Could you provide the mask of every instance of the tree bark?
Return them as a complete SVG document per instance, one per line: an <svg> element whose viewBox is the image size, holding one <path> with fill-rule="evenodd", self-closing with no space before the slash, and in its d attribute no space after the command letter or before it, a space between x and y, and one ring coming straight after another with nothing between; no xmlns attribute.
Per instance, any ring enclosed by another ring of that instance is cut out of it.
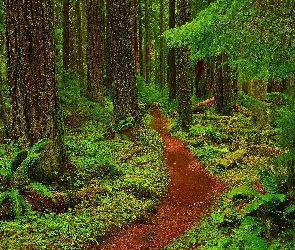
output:
<svg viewBox="0 0 295 250"><path fill-rule="evenodd" d="M111 8L110 3L113 0L106 0L106 38L105 36L106 44L106 48L105 46L106 52L106 86L108 93L112 95L113 93L113 81L112 76L113 70L111 57L112 47L112 43L111 39L112 39L111 20L112 10L109 8Z"/></svg>
<svg viewBox="0 0 295 250"><path fill-rule="evenodd" d="M168 65L167 76L169 92L169 99L170 101L176 98L176 52L175 48L171 48L171 46L168 51ZM175 26L175 0L169 0L169 28L174 28Z"/></svg>
<svg viewBox="0 0 295 250"><path fill-rule="evenodd" d="M140 74L144 79L145 77L145 73L144 69L145 67L144 63L143 42L143 24L142 20L143 16L142 5L142 0L138 0L138 10L137 14L138 26L138 43L139 49L138 47L139 53L139 60Z"/></svg>
<svg viewBox="0 0 295 250"><path fill-rule="evenodd" d="M81 5L81 0L76 0L75 5L75 12L76 20L75 20L77 32L77 67L78 75L80 83L83 83L85 77L84 72L84 66L83 61L84 63L83 56L83 40L82 36L83 36L82 32L82 28Z"/></svg>
<svg viewBox="0 0 295 250"><path fill-rule="evenodd" d="M165 47L163 34L165 30L165 26L164 5L164 0L161 0L160 7L160 85L163 90L165 83Z"/></svg>
<svg viewBox="0 0 295 250"><path fill-rule="evenodd" d="M103 0L87 0L87 25L88 40L87 49L87 64L88 68L87 81L87 90L86 95L89 100L99 103L100 105L104 105L104 82L103 78L104 70L104 64L103 41L103 19L102 14Z"/></svg>
<svg viewBox="0 0 295 250"><path fill-rule="evenodd" d="M69 69L70 59L69 57L70 53L70 28L69 11L69 7L70 5L69 0L64 0L63 3L63 67L65 70Z"/></svg>
<svg viewBox="0 0 295 250"><path fill-rule="evenodd" d="M225 115L231 115L232 113L231 101L232 97L232 91L233 91L230 77L230 73L229 66L225 63L222 67L221 65L227 61L227 56L224 52L218 56L215 60L214 75L214 80L212 88L213 94L214 95L216 111L220 114Z"/></svg>
<svg viewBox="0 0 295 250"><path fill-rule="evenodd" d="M138 50L137 33L137 25L136 14L136 0L132 0L132 41L133 45L134 59L134 66L135 72L137 75L138 69Z"/></svg>
<svg viewBox="0 0 295 250"><path fill-rule="evenodd" d="M27 0L25 4L18 0L5 0L6 6L5 12L6 16L7 60L7 82L9 86L11 139L19 144L21 148L26 148L30 147L40 140L45 138L51 141L43 150L43 154L41 158L42 162L35 167L32 176L39 180L52 179L54 175L53 171L61 171L67 162L63 140L63 133L60 109L58 103L57 84L55 72L54 44L53 33L53 8L52 1L32 0Z"/></svg>
<svg viewBox="0 0 295 250"><path fill-rule="evenodd" d="M146 65L145 72L145 79L148 86L150 84L151 74L151 53L150 36L149 17L149 0L145 0L145 67Z"/></svg>
<svg viewBox="0 0 295 250"><path fill-rule="evenodd" d="M109 28L109 39L111 49L110 54L112 68L113 94L113 101L115 118L117 122L131 117L136 121L138 117L138 111L137 94L135 77L134 66L134 58L132 42L132 32L131 21L132 19L131 0L119 0L117 1L109 1L109 11L108 15L110 27Z"/></svg>
<svg viewBox="0 0 295 250"><path fill-rule="evenodd" d="M190 61L189 57L190 53L189 49L186 47L182 47L177 50L177 97L178 109L181 125L183 129L187 128L187 126L191 121L192 117L191 104L191 92L190 65ZM190 0L178 0L178 25L180 26L190 21Z"/></svg>

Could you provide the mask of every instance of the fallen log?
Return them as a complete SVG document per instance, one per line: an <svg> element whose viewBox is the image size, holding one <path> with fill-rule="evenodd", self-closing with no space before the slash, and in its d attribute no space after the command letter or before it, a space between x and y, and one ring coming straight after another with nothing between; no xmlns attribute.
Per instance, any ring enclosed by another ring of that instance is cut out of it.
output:
<svg viewBox="0 0 295 250"><path fill-rule="evenodd" d="M214 97L213 97L211 98L210 98L196 104L195 106L198 107L205 105L212 106L214 102Z"/></svg>

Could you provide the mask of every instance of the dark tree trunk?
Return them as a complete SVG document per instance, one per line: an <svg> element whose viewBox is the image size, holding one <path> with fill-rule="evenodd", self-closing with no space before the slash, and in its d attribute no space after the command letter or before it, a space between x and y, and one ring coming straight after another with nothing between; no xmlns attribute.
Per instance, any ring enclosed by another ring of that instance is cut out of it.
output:
<svg viewBox="0 0 295 250"><path fill-rule="evenodd" d="M136 15L136 0L133 0L132 3L132 41L133 45L134 59L134 67L136 75L138 71L138 50L137 33L137 27L136 22L137 24Z"/></svg>
<svg viewBox="0 0 295 250"><path fill-rule="evenodd" d="M176 52L175 48L169 48L168 53L168 67L167 76L169 92L169 99L170 101L176 98L176 61L175 63L176 57ZM175 0L169 0L169 28L174 28L175 26Z"/></svg>
<svg viewBox="0 0 295 250"><path fill-rule="evenodd" d="M101 105L103 105L104 82L103 78L104 70L104 64L103 41L103 19L102 14L103 0L87 0L86 4L87 10L87 30L88 34L87 55L87 64L88 68L87 81L87 91L86 95L89 100L99 103Z"/></svg>
<svg viewBox="0 0 295 250"><path fill-rule="evenodd" d="M110 54L112 68L113 92L113 101L115 117L117 122L132 116L135 121L138 117L138 108L134 66L134 58L132 42L132 32L131 21L132 19L131 0L109 1L109 11L108 16L110 24L109 31L111 47Z"/></svg>
<svg viewBox="0 0 295 250"><path fill-rule="evenodd" d="M188 47L184 47L177 50L177 96L178 110L181 124L182 128L186 128L191 121L192 116L191 105L191 90L190 67L190 61L189 57L190 53ZM190 0L178 0L178 25L180 26L190 21Z"/></svg>
<svg viewBox="0 0 295 250"><path fill-rule="evenodd" d="M69 68L75 71L78 69L77 60L77 33L75 9L74 2L72 1L70 1L69 8Z"/></svg>
<svg viewBox="0 0 295 250"><path fill-rule="evenodd" d="M199 83L205 70L205 68L204 59L200 60L197 60L195 63L195 94L197 97L201 97L202 95L202 91L200 87L199 88Z"/></svg>
<svg viewBox="0 0 295 250"><path fill-rule="evenodd" d="M77 31L76 30L77 36L77 69L80 83L83 83L85 77L84 74L84 68L83 61L84 63L83 56L83 40L82 35L83 37L82 30L82 26L81 7L81 0L76 0L75 5L75 11L76 21L75 19L76 26L75 24Z"/></svg>
<svg viewBox="0 0 295 250"><path fill-rule="evenodd" d="M68 68L69 70L70 59L69 54L70 56L70 28L69 11L69 7L70 5L69 0L64 0L63 3L63 68L67 70Z"/></svg>
<svg viewBox="0 0 295 250"><path fill-rule="evenodd" d="M222 67L222 74L223 94L223 103L222 114L225 115L231 115L232 113L232 105L233 89L230 74L231 74L229 65L226 63L228 59L228 58L225 52L223 52L222 55L222 62L225 63Z"/></svg>
<svg viewBox="0 0 295 250"><path fill-rule="evenodd" d="M231 115L232 111L231 103L232 95L232 86L230 76L229 66L226 64L222 66L220 65L223 63L227 61L227 57L225 53L220 54L215 60L214 77L213 92L216 109L216 110L219 114L226 115Z"/></svg>
<svg viewBox="0 0 295 250"><path fill-rule="evenodd" d="M222 69L221 65L222 61L222 55L219 55L215 60L214 72L214 76L213 89L212 88L213 93L216 110L219 114L222 114L223 104L223 93L222 74Z"/></svg>
<svg viewBox="0 0 295 250"><path fill-rule="evenodd" d="M109 8L111 8L110 3L113 0L106 0L106 38L105 36L106 44L105 48L106 50L106 87L109 94L112 94L113 92L113 81L112 76L113 70L111 57L112 47L112 36L111 20L112 10Z"/></svg>
<svg viewBox="0 0 295 250"><path fill-rule="evenodd" d="M142 0L138 0L138 10L137 14L138 26L138 43L139 49L138 47L139 53L139 60L140 74L144 79L145 77L145 73L144 69L145 67L144 63L143 42L143 24L142 20L143 16L142 5Z"/></svg>
<svg viewBox="0 0 295 250"><path fill-rule="evenodd" d="M165 56L164 51L165 53L165 47L163 34L165 30L165 26L164 5L164 0L161 0L160 11L160 85L163 90L165 83Z"/></svg>
<svg viewBox="0 0 295 250"><path fill-rule="evenodd" d="M61 117L58 102L57 85L55 71L53 33L53 8L52 1L32 0L27 0L25 5L22 1L16 0L6 0L6 27L7 49L7 80L10 90L10 113L11 139L19 144L21 148L25 148L30 147L40 140L46 138L52 141L43 149L42 162L42 169L40 164L34 168L34 178L41 180L53 178L53 171L61 171L65 165L66 161Z"/></svg>
<svg viewBox="0 0 295 250"><path fill-rule="evenodd" d="M148 86L150 84L151 72L151 51L150 40L150 36L149 17L149 0L145 0L145 79Z"/></svg>

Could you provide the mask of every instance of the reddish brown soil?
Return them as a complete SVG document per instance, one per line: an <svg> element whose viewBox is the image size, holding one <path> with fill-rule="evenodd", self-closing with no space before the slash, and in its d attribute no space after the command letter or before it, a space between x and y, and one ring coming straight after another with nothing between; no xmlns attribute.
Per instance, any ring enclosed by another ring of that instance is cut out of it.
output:
<svg viewBox="0 0 295 250"><path fill-rule="evenodd" d="M135 224L111 237L106 240L99 249L107 250L107 249L130 250L157 250L168 244L171 240L182 233L191 226L196 221L197 217L205 213L212 203L217 194L222 190L222 184L212 176L206 173L204 169L200 164L186 148L184 143L180 140L167 134L165 126L167 121L161 116L159 111L156 110L152 112L154 119L151 127L161 134L165 147L164 157L167 163L169 178L169 183L167 196L163 198L156 214L152 215L150 221L144 224Z"/></svg>

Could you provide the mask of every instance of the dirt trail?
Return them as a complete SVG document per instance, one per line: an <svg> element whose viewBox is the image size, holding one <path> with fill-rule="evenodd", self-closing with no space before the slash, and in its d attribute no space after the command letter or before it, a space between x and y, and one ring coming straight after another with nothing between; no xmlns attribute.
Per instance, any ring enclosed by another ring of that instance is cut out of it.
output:
<svg viewBox="0 0 295 250"><path fill-rule="evenodd" d="M160 111L156 110L152 112L154 119L151 125L152 128L159 132L163 140L165 147L164 155L167 165L169 177L169 183L167 196L163 198L156 214L152 215L150 221L145 224L135 224L111 237L99 248L105 250L111 249L126 250L157 250L168 244L174 238L186 230L196 221L196 217L202 215L211 205L217 193L221 191L222 187L221 183L212 176L206 173L200 164L186 148L184 143L180 140L167 134L165 126L167 121L160 115Z"/></svg>

